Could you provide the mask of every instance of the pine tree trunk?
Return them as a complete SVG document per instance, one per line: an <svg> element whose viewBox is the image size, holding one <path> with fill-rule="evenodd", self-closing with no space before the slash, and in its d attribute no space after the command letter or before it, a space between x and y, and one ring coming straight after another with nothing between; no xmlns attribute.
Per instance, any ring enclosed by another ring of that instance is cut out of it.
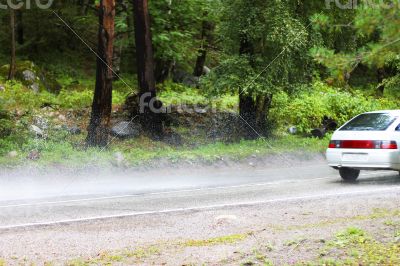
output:
<svg viewBox="0 0 400 266"><path fill-rule="evenodd" d="M15 11L16 13L16 34L17 42L19 45L23 45L24 43L24 34L23 19L23 15L22 10L19 9Z"/></svg>
<svg viewBox="0 0 400 266"><path fill-rule="evenodd" d="M385 89L385 85L383 83L384 80L386 75L386 71L384 67L377 69L377 74L378 84L379 84L377 88L377 92L379 96L383 96L384 94Z"/></svg>
<svg viewBox="0 0 400 266"><path fill-rule="evenodd" d="M90 2L89 0L82 0L80 4L79 13L81 16L85 16L87 15Z"/></svg>
<svg viewBox="0 0 400 266"><path fill-rule="evenodd" d="M134 0L135 36L137 67L137 72L139 87L140 88L139 95L140 101L143 105L141 109L140 120L143 127L153 138L161 138L163 132L161 119L159 114L156 113L154 108L151 107L161 107L161 102L156 99L156 93L154 69L154 62L152 40L150 24L150 17L148 7L148 0ZM151 103L158 103L155 106Z"/></svg>
<svg viewBox="0 0 400 266"><path fill-rule="evenodd" d="M152 38L150 28L150 20L148 8L148 4L147 0L134 0L135 28L135 33L136 53L138 69L138 79L140 91L141 93L150 92L155 93L154 64L152 42Z"/></svg>
<svg viewBox="0 0 400 266"><path fill-rule="evenodd" d="M240 90L239 93L239 114L241 118L239 121L240 125L240 128L243 128L243 137L246 139L255 139L259 137L258 135L258 131L256 121L257 111L257 107L253 98L251 95L246 95L244 91Z"/></svg>
<svg viewBox="0 0 400 266"><path fill-rule="evenodd" d="M206 60L207 52L207 47L212 41L212 32L214 29L214 25L208 21L203 21L202 26L202 31L201 36L202 44L198 52L198 56L196 62L196 63L193 74L195 76L200 77L203 73L204 68ZM205 16L207 15L206 13Z"/></svg>
<svg viewBox="0 0 400 266"><path fill-rule="evenodd" d="M15 10L11 8L10 9L10 17L11 37L11 58L9 71L8 78L10 80L14 79L16 71L16 41L15 22Z"/></svg>
<svg viewBox="0 0 400 266"><path fill-rule="evenodd" d="M206 47L205 49L204 47L200 49L198 53L199 53L198 58L197 56L196 64L195 66L193 75L197 77L199 77L203 75L203 72L206 60L207 52Z"/></svg>
<svg viewBox="0 0 400 266"><path fill-rule="evenodd" d="M100 3L98 41L98 56L101 58L97 58L96 81L90 123L88 129L87 144L90 146L106 146L108 143L109 128L112 108L112 83L113 75L112 70L113 50L114 30L115 8L115 0L102 0Z"/></svg>
<svg viewBox="0 0 400 266"><path fill-rule="evenodd" d="M249 139L254 139L258 138L258 131L256 123L257 110L257 106L254 97L246 91L240 88L239 93L239 115L242 117L239 121L240 125L243 130L244 138ZM242 36L240 46L240 52L239 50L240 55L245 55L252 56L254 53L254 48L252 43L248 40L247 36Z"/></svg>
<svg viewBox="0 0 400 266"><path fill-rule="evenodd" d="M259 96L256 99L257 106L256 119L256 127L259 133L263 136L265 136L268 130L267 121L268 114L272 103L272 96L270 93L269 95L265 95Z"/></svg>

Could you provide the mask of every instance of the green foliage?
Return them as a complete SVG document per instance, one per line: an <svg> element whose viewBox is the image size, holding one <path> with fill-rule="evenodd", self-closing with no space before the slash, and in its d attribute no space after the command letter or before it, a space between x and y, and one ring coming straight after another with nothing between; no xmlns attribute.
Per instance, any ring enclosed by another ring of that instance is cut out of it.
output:
<svg viewBox="0 0 400 266"><path fill-rule="evenodd" d="M203 20L214 22L218 13L220 2L219 0L184 0L182 1L150 1L150 13L152 16L153 43L155 50L155 56L158 60L175 62L181 65L186 65L197 55L197 51L200 46L199 38L201 34Z"/></svg>
<svg viewBox="0 0 400 266"><path fill-rule="evenodd" d="M242 160L254 155L259 156L263 156L291 152L301 152L302 156L306 152L314 153L321 152L326 149L328 139L321 140L310 138L302 138L294 136L289 136L268 140L241 141L237 143L228 144L220 142L214 143L209 143L196 147L190 145L181 147L177 147L171 146L162 142L154 142L144 136L139 138L127 141L122 141L114 140L110 146L105 150L94 148L87 150L83 148L85 135L71 136L65 132L49 131L49 139L38 139L30 138L24 133L19 132L11 137L4 139L0 138L0 165L5 166L18 165L30 163L35 165L44 167L55 164L63 164L70 167L83 168L89 166L111 166L115 161L115 152L121 152L125 159L124 165L130 167L156 163L161 159L172 163L189 162L196 162L211 163L219 161L223 158L226 160ZM41 156L40 160L33 162L27 162L25 158L28 153L33 150L40 152ZM14 150L20 154L17 160L10 161L6 156L7 153ZM21 127L22 132L27 127Z"/></svg>
<svg viewBox="0 0 400 266"><path fill-rule="evenodd" d="M342 10L340 16L335 12L329 15L325 15L323 20L315 20L317 22L315 29L323 35L327 36L329 32L341 32L342 34L334 38L334 43L342 39L350 37L354 40L350 42L350 46L343 46L331 45L327 42L318 45L311 49L311 54L317 62L327 68L331 77L341 85L347 84L354 71L361 66L366 67L375 72L380 69L385 69L388 73L384 76L384 80L374 80L377 87L379 84L388 86L391 91L397 86L396 96L398 95L399 75L398 60L399 62L400 41L398 33L398 26L400 22L399 14L400 6L395 4L388 8L386 3L377 0L358 2L359 8L352 10ZM345 16L348 18L346 23L340 23L339 17ZM347 30L347 35L342 31Z"/></svg>
<svg viewBox="0 0 400 266"><path fill-rule="evenodd" d="M43 106L48 105L59 108L68 109L72 108L77 109L87 108L91 106L93 98L94 83L89 87L83 87L83 89L76 90L69 88L65 88L57 95L44 91L36 93L26 87L21 83L17 81L8 81L5 86L5 90L2 94L3 107L9 110L21 110L30 111L41 108ZM126 93L123 91L113 90L113 104L121 104L125 101Z"/></svg>
<svg viewBox="0 0 400 266"><path fill-rule="evenodd" d="M357 115L364 112L387 109L396 109L400 107L400 104L396 101L384 98L376 98L364 96L361 91L355 91L351 92L328 86L321 82L315 82L311 87L303 88L299 93L290 96L282 91L280 94L275 95L273 106L271 113L271 119L276 120L279 125L286 127L295 125L301 133L309 133L312 129L320 127L324 117L329 117L335 120L340 125Z"/></svg>
<svg viewBox="0 0 400 266"><path fill-rule="evenodd" d="M212 246L217 245L232 244L241 241L245 239L250 235L248 234L234 234L236 235L231 235L218 237L204 240L189 240L183 243L182 242L182 246L187 247L195 247Z"/></svg>
<svg viewBox="0 0 400 266"><path fill-rule="evenodd" d="M376 240L359 228L348 228L348 229L336 235L336 239L328 243L328 247L335 250L339 249L345 255L343 259L334 261L330 265L398 265L400 262L400 245L395 242L389 242L387 243Z"/></svg>
<svg viewBox="0 0 400 266"><path fill-rule="evenodd" d="M238 100L238 96L227 93L221 93L221 94L212 96L205 92L196 88L187 87L183 85L170 82L165 82L160 88L159 99L166 105L187 105L189 106L196 105L200 107L216 107L220 111L235 111L237 108Z"/></svg>
<svg viewBox="0 0 400 266"><path fill-rule="evenodd" d="M6 111L2 109L2 104L0 101L0 138L3 138L9 136L13 132L13 128L14 124L11 120L11 118L10 114Z"/></svg>
<svg viewBox="0 0 400 266"><path fill-rule="evenodd" d="M222 20L218 35L223 36L223 47L225 55L219 66L205 82L209 88L217 93L224 91L236 91L241 88L246 93L254 95L270 94L283 89L294 87L296 83L303 82L310 77L309 65L310 57L302 52L310 47L309 32L303 20L296 15L296 9L290 1L255 1L250 5L248 1L241 1L228 0L223 1ZM240 47L245 39L252 48L251 52L239 54Z"/></svg>
<svg viewBox="0 0 400 266"><path fill-rule="evenodd" d="M0 119L0 137L4 137L8 136L12 133L13 129L13 122L7 119Z"/></svg>

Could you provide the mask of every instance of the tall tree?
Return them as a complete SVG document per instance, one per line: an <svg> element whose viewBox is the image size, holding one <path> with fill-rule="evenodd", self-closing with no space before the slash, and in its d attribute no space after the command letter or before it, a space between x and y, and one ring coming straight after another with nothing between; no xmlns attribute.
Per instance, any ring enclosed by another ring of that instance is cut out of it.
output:
<svg viewBox="0 0 400 266"><path fill-rule="evenodd" d="M393 4L389 9L387 4L382 2L371 2L359 3L360 7L355 10L339 11L347 15L349 23L340 26L347 28L351 28L353 33L350 37L354 39L355 45L350 49L338 49L335 47L317 46L311 51L316 61L324 66L329 70L330 78L340 85L344 85L351 84L352 78L362 80L364 87L366 83L369 86L374 85L378 96L385 94L392 96L400 96L400 61L399 57L400 49L399 28L400 18L399 14L400 10L400 6ZM321 25L321 29L333 31L337 23L338 17L330 15L325 18L325 23ZM361 69L369 70L369 75L364 73L359 75ZM347 34L342 34L338 37L343 40L343 36L350 36ZM369 81L375 72L376 78Z"/></svg>
<svg viewBox="0 0 400 266"><path fill-rule="evenodd" d="M8 78L10 80L14 79L16 70L16 40L15 21L15 10L11 8L10 9L10 17L11 37L11 58L9 71Z"/></svg>
<svg viewBox="0 0 400 266"><path fill-rule="evenodd" d="M202 23L201 42L201 46L198 52L198 54L194 70L194 76L200 77L203 73L207 55L207 49L210 44L212 41L212 32L215 26L212 22L208 20L204 20ZM204 15L207 16L207 14Z"/></svg>
<svg viewBox="0 0 400 266"><path fill-rule="evenodd" d="M90 3L90 0L81 0L80 5L80 7L79 12L81 16L85 16L87 15Z"/></svg>
<svg viewBox="0 0 400 266"><path fill-rule="evenodd" d="M90 146L106 146L108 143L109 127L112 108L112 84L113 74L112 70L113 50L115 11L115 0L101 0L99 10L98 50L96 77L95 91L93 100L91 117L88 129L87 144Z"/></svg>
<svg viewBox="0 0 400 266"><path fill-rule="evenodd" d="M139 92L140 104L142 104L139 116L143 128L154 137L159 138L162 134L162 123L160 119L160 115L156 113L153 107L161 107L161 102L156 100L156 93L154 67L153 48L149 13L147 0L134 0L135 34L137 69L138 82L140 91Z"/></svg>
<svg viewBox="0 0 400 266"><path fill-rule="evenodd" d="M219 36L223 37L221 44L225 54L224 59L218 68L211 72L207 79L210 83L210 87L218 93L227 90L233 90L239 94L239 111L241 118L239 122L239 128L243 128L242 133L244 138L254 138L267 134L267 116L270 108L273 95L282 90L293 90L310 77L310 73L307 69L311 60L305 51L309 45L309 34L304 20L296 14L296 7L288 0L276 1L254 0L250 5L248 0L223 0L223 5L221 22L218 28Z"/></svg>
<svg viewBox="0 0 400 266"><path fill-rule="evenodd" d="M23 45L24 43L24 33L23 20L23 16L22 9L19 9L15 11L16 13L16 38L19 45Z"/></svg>

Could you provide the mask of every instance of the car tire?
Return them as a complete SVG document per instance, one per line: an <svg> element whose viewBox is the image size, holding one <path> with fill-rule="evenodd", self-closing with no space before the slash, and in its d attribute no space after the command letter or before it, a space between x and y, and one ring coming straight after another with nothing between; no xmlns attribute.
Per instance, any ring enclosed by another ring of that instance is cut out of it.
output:
<svg viewBox="0 0 400 266"><path fill-rule="evenodd" d="M343 180L348 181L356 181L358 178L360 174L360 170L349 168L340 168L339 170L340 176L341 176Z"/></svg>

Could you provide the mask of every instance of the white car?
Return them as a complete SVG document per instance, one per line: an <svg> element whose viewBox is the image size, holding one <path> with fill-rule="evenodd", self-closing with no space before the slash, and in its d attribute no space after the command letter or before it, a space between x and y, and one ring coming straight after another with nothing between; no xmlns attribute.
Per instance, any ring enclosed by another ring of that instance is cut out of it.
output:
<svg viewBox="0 0 400 266"><path fill-rule="evenodd" d="M400 171L400 110L393 110L389 111L378 111L366 113L357 116L335 131L333 135L326 153L327 159L329 166L338 170L342 178L347 181L355 181L359 176L361 170L391 170Z"/></svg>

